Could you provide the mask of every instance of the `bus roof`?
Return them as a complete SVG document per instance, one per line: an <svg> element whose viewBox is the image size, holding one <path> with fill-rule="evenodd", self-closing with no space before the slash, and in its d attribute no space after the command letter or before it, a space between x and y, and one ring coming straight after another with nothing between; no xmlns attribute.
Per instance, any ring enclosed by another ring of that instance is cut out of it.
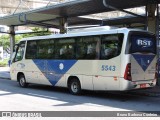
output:
<svg viewBox="0 0 160 120"><path fill-rule="evenodd" d="M128 33L130 31L141 31L146 32L148 31L137 29L132 29L124 28L112 29L108 29L108 27L106 26L101 26L103 27L97 27L95 28L97 29L93 28L87 31L86 30L79 32L79 31L71 33L63 34L55 34L44 36L38 36L26 38L24 38L20 41L36 40L49 39L55 38L59 38L74 37L82 36L97 35L109 34L124 33ZM106 29L104 28L106 27Z"/></svg>

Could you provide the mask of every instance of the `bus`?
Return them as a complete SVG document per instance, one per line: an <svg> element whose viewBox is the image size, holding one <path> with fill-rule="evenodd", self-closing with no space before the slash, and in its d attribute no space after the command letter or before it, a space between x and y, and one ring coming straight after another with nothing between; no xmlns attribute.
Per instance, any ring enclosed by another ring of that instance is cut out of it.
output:
<svg viewBox="0 0 160 120"><path fill-rule="evenodd" d="M156 38L154 34L143 30L123 28L113 29L107 30L109 29L103 26L75 32L64 34L59 34L46 36L42 36L27 38L22 39L15 47L14 53L10 70L11 80L17 81L21 87L26 87L30 84L38 84L54 86L60 87L64 87L68 88L71 93L75 95L80 94L82 90L105 91L124 91L154 87L156 84L156 66L157 62L156 49Z"/></svg>

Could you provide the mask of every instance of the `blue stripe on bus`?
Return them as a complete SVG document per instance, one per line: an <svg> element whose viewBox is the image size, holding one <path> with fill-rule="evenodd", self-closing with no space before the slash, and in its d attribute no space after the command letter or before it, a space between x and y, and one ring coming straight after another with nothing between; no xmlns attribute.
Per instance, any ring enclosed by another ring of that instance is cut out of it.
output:
<svg viewBox="0 0 160 120"><path fill-rule="evenodd" d="M63 74L67 74L65 73L78 61L76 60L33 60L33 61L37 66L39 69L49 81L53 86L65 75Z"/></svg>
<svg viewBox="0 0 160 120"><path fill-rule="evenodd" d="M146 71L146 70L151 63L155 57L155 55L144 55L140 54L142 55L136 54L132 54L135 59L144 71Z"/></svg>

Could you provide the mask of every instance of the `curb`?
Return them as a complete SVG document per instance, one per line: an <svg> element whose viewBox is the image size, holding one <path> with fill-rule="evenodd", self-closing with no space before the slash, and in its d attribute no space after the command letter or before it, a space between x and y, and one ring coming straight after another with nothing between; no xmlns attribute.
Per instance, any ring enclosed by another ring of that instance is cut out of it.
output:
<svg viewBox="0 0 160 120"><path fill-rule="evenodd" d="M151 93L145 92L132 92L138 95L143 96L156 97L160 96L160 93L154 92L149 92Z"/></svg>
<svg viewBox="0 0 160 120"><path fill-rule="evenodd" d="M0 78L1 79L11 80L11 78L1 77Z"/></svg>

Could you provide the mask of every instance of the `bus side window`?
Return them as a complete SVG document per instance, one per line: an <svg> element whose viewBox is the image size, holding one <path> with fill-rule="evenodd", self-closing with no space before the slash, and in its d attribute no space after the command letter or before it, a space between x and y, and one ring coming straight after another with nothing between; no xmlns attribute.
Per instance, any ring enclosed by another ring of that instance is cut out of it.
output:
<svg viewBox="0 0 160 120"><path fill-rule="evenodd" d="M54 40L39 40L41 41L37 41L37 59L54 59L55 58L55 54L53 53L55 53L54 46Z"/></svg>
<svg viewBox="0 0 160 120"><path fill-rule="evenodd" d="M67 47L66 56L67 54L67 59L74 59L74 53L75 55L74 50L74 44L68 44Z"/></svg>
<svg viewBox="0 0 160 120"><path fill-rule="evenodd" d="M68 46L65 45L61 46L61 47L59 51L59 55L61 56L59 56L61 59L65 59L66 57L67 47Z"/></svg>
<svg viewBox="0 0 160 120"><path fill-rule="evenodd" d="M96 55L96 47L94 43L90 43L92 44L88 44L87 47L87 58L90 59L95 59Z"/></svg>
<svg viewBox="0 0 160 120"><path fill-rule="evenodd" d="M49 46L47 51L48 57L48 59L54 59L54 47L53 46Z"/></svg>
<svg viewBox="0 0 160 120"><path fill-rule="evenodd" d="M28 41L27 44L26 57L26 59L36 59L37 57L37 42L35 41Z"/></svg>
<svg viewBox="0 0 160 120"><path fill-rule="evenodd" d="M78 59L82 59L86 58L87 52L87 47L86 43L84 43L82 38L77 38L78 40L77 39L78 43L77 41L76 54L76 58Z"/></svg>
<svg viewBox="0 0 160 120"><path fill-rule="evenodd" d="M75 39L73 38L63 38L65 39L61 39L57 40L55 47L56 47L55 50L56 48L55 55L56 59L74 59L75 58L74 55L75 57L75 52L74 48L75 44Z"/></svg>
<svg viewBox="0 0 160 120"><path fill-rule="evenodd" d="M98 55L98 51L97 47L99 44L98 45L99 37L91 36L89 37L84 37L79 39L78 42L78 46L76 55L77 59L93 59L93 60L97 58L98 57L97 53Z"/></svg>
<svg viewBox="0 0 160 120"><path fill-rule="evenodd" d="M123 37L120 38L118 35L105 35L107 36L102 36L101 51L101 57L99 58L104 59L110 59L115 57L119 55L121 51Z"/></svg>

